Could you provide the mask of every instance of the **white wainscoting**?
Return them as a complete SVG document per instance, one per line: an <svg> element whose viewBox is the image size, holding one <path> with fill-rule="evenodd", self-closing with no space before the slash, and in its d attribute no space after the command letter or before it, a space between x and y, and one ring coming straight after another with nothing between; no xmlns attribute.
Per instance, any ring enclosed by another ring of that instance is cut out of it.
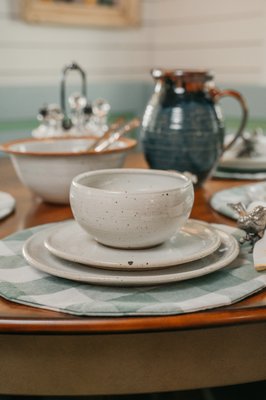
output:
<svg viewBox="0 0 266 400"><path fill-rule="evenodd" d="M142 23L140 27L125 29L100 29L29 24L22 20L20 14L20 0L0 0L0 85L38 85L56 84L62 67L73 60L81 64L87 72L89 81L150 81L149 70L154 66L173 68L206 68L214 70L217 82L228 82L244 84L260 84L266 82L266 65L265 24L266 20L264 0L188 0L141 0Z"/></svg>
<svg viewBox="0 0 266 400"><path fill-rule="evenodd" d="M20 16L21 0L0 0L0 121L13 119L34 118L39 107L46 102L58 102L60 72L63 66L72 61L78 62L87 72L89 100L102 96L109 100L114 111L128 111L141 115L151 91L153 83L149 72L152 67L213 69L217 85L223 88L229 86L238 89L244 93L250 106L251 117L265 117L266 92L264 88L266 83L266 0L260 0L152 0L141 0L142 21L139 27L127 29L103 29L57 26L25 23ZM229 105L224 105L229 115L238 115L239 110L232 100ZM79 82L78 76L69 74L69 85L75 87Z"/></svg>
<svg viewBox="0 0 266 400"><path fill-rule="evenodd" d="M142 17L141 26L127 29L116 28L104 29L57 26L38 24L30 24L22 20L20 13L20 0L0 0L0 85L39 85L56 84L62 67L72 61L79 63L86 70L89 81L118 80L148 80L150 67L153 63L153 37L154 25L152 21L153 9L153 0L143 1L141 9Z"/></svg>
<svg viewBox="0 0 266 400"><path fill-rule="evenodd" d="M222 1L212 0L166 0L162 1L157 0L153 18L153 22L155 26L154 41L154 63L166 67L183 67L206 69L213 69L217 82L249 84L261 84L265 77L264 53L266 52L264 36L266 18L264 0L226 0Z"/></svg>

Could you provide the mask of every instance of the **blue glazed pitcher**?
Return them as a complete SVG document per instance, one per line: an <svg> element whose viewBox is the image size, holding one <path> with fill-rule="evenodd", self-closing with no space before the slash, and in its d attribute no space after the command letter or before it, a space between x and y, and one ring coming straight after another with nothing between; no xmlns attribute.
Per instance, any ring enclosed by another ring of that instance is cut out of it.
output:
<svg viewBox="0 0 266 400"><path fill-rule="evenodd" d="M141 141L146 159L150 167L155 169L174 170L191 173L197 177L197 185L200 186L214 171L223 152L230 147L243 132L247 121L248 113L246 103L241 94L233 90L220 90L214 86L213 76L207 71L175 70L169 70L153 69L152 75L156 82L154 92L147 106L143 117L141 133ZM230 143L225 148L224 143L225 131L221 111L217 103L220 98L225 96L232 96L240 103L242 114L239 128Z"/></svg>

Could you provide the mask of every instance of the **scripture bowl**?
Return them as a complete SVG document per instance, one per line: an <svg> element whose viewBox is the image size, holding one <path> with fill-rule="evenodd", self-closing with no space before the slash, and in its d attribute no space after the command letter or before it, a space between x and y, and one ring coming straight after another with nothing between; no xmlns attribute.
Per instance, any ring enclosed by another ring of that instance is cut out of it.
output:
<svg viewBox="0 0 266 400"><path fill-rule="evenodd" d="M69 191L72 179L77 175L83 172L108 168L118 168L123 165L127 152L136 145L136 141L132 139L122 138L114 144L108 149L99 153L90 152L86 150L97 138L90 137L74 138L67 138L36 139L32 138L19 140L10 142L0 145L0 150L10 155L12 161L17 174L23 184L33 192L47 202L69 204Z"/></svg>
<svg viewBox="0 0 266 400"><path fill-rule="evenodd" d="M102 244L119 248L145 248L160 244L168 239L182 227L188 220L194 200L194 192L191 180L180 173L155 170L137 169L110 170L88 172L78 176L73 179L70 190L70 203L74 217L80 226Z"/></svg>

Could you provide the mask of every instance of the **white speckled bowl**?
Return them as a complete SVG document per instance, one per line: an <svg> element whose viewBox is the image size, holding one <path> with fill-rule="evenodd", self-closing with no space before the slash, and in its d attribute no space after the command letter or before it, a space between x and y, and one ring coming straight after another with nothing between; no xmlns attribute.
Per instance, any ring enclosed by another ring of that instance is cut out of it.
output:
<svg viewBox="0 0 266 400"><path fill-rule="evenodd" d="M70 191L70 203L74 217L81 227L90 234L99 242L106 245L119 248L144 248L157 245L167 240L185 224L190 214L194 199L194 192L191 180L180 173L145 169L110 169L85 173L78 176L73 179Z"/></svg>
<svg viewBox="0 0 266 400"><path fill-rule="evenodd" d="M136 145L136 141L131 139L122 138L109 149L99 153L93 153L86 150L91 143L97 138L90 137L74 138L66 137L64 138L38 139L30 138L9 142L1 145L0 150L10 155L13 164L19 178L30 190L48 202L65 204L69 203L69 191L72 179L77 175L83 172L108 168L118 168L123 165L127 152Z"/></svg>

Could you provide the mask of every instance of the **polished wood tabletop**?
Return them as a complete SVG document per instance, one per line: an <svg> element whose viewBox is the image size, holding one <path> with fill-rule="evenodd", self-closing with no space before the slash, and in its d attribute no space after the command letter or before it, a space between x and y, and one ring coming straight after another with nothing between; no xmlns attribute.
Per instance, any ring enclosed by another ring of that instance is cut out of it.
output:
<svg viewBox="0 0 266 400"><path fill-rule="evenodd" d="M266 290L228 307L223 307L206 311L180 315L166 316L122 317L79 317L17 304L0 298L0 333L58 333L63 334L98 333L147 332L182 330L187 329L208 328L218 326L229 326L256 323L266 321ZM21 230L38 225L72 218L70 206L44 203L20 183L9 159L2 157L0 161L0 190L12 194L16 200L16 208L13 214L0 221L0 238ZM234 226L235 222L217 213L210 207L209 200L216 191L242 184L249 182L217 179L209 179L203 187L195 190L195 201L191 217L209 222L228 224ZM131 153L126 160L125 167L148 168L143 156L139 153Z"/></svg>
<svg viewBox="0 0 266 400"><path fill-rule="evenodd" d="M0 298L0 346L1 352L0 375L0 393L15 395L90 395L152 393L230 385L261 380L266 378L266 353L265 342L266 320L266 290L228 307L222 307L206 311L167 316L119 317L79 317L18 304ZM17 202L15 212L0 222L0 237L2 238L15 232L38 225L72 218L70 207L44 203L33 195L19 181L9 159L3 157L0 161L0 190L8 192L14 196ZM245 182L218 180L207 181L203 188L196 190L192 217L206 221L234 225L235 222L216 213L209 205L209 200L215 191L241 184ZM147 168L143 155L132 153L127 159L125 166Z"/></svg>

